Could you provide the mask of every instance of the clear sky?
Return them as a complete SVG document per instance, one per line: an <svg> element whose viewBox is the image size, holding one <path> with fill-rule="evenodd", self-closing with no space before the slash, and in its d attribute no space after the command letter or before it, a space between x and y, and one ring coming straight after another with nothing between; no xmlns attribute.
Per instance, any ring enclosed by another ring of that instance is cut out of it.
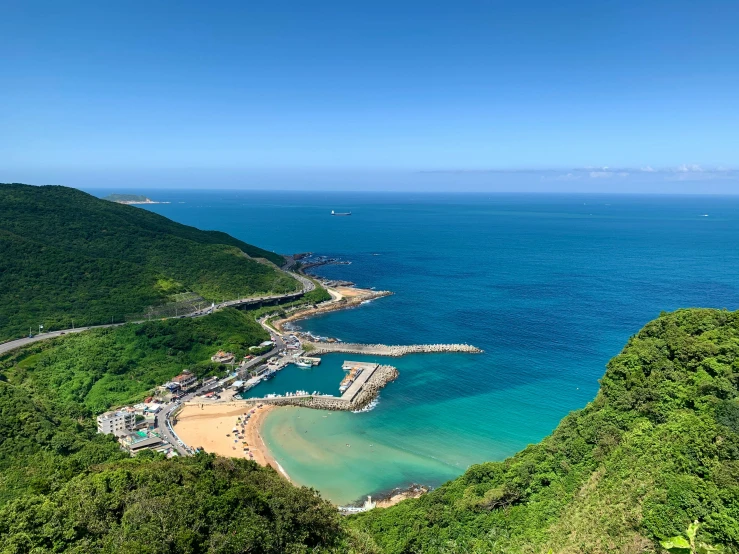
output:
<svg viewBox="0 0 739 554"><path fill-rule="evenodd" d="M91 186L199 186L270 188L481 190L639 190L661 192L739 192L739 1L654 1L370 1L106 2L5 0L0 11L0 180Z"/></svg>

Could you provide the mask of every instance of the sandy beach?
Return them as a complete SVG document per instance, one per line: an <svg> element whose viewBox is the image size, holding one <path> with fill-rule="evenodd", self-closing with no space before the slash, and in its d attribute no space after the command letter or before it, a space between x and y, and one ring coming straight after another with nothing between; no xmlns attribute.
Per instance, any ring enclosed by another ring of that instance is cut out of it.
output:
<svg viewBox="0 0 739 554"><path fill-rule="evenodd" d="M266 447L259 432L261 424L268 413L277 407L269 405L258 408L235 407L231 405L199 403L187 404L178 415L174 428L177 434L188 446L200 447L207 452L227 457L252 459L262 466L271 466L289 480L289 476L273 458ZM242 431L242 423L249 412L251 416ZM234 429L238 429L238 435L234 433Z"/></svg>
<svg viewBox="0 0 739 554"><path fill-rule="evenodd" d="M341 286L337 287L325 287L331 296L332 300L316 307L303 308L289 314L286 318L274 320L269 323L280 333L285 332L283 325L288 322L301 320L333 311L353 308L359 305L363 302L391 295L391 291L379 291L346 286Z"/></svg>

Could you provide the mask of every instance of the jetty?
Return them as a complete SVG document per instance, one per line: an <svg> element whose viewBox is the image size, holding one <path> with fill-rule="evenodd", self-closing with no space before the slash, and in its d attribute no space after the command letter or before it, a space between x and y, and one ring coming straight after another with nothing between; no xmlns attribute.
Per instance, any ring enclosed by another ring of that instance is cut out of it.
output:
<svg viewBox="0 0 739 554"><path fill-rule="evenodd" d="M472 345L464 344L436 344L414 345L395 345L344 343L334 342L336 343L310 343L310 352L314 355L318 355L334 353L361 354L394 357L399 357L410 354L425 353L481 353L484 351Z"/></svg>
<svg viewBox="0 0 739 554"><path fill-rule="evenodd" d="M271 404L281 406L295 406L326 410L349 411L358 411L366 407L377 398L380 390L388 383L396 379L399 373L396 367L374 363L347 361L343 366L362 369L346 390L339 396L320 394L311 394L303 391L284 395L271 395L259 398L238 399L233 397L215 400L196 398L185 403L187 405L224 404L228 405L250 407L260 404Z"/></svg>

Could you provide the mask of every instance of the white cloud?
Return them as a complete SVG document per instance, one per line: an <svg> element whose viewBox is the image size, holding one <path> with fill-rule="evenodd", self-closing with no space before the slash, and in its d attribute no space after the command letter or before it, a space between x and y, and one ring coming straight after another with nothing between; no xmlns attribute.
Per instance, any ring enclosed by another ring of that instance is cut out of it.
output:
<svg viewBox="0 0 739 554"><path fill-rule="evenodd" d="M617 172L613 171L591 171L588 175L592 178L599 178L628 177L630 172L621 171Z"/></svg>

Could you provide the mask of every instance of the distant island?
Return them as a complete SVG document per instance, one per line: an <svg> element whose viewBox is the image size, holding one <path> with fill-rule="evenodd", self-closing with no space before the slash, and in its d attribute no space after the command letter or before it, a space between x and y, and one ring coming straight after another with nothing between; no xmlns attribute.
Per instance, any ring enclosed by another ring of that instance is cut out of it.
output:
<svg viewBox="0 0 739 554"><path fill-rule="evenodd" d="M122 204L150 204L169 203L167 202L162 202L154 201L145 196L141 195L125 194L110 194L102 199Z"/></svg>

